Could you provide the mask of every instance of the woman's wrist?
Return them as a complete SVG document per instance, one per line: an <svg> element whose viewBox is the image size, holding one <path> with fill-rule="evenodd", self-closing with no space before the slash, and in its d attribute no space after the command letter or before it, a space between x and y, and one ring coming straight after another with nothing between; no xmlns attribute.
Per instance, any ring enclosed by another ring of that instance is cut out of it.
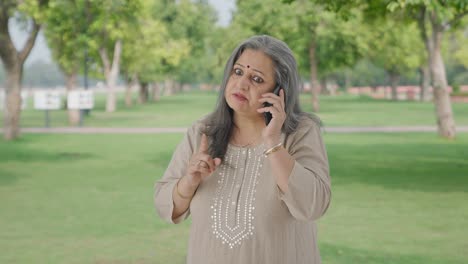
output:
<svg viewBox="0 0 468 264"><path fill-rule="evenodd" d="M267 149L269 149L279 144L281 139L281 137L279 136L273 136L275 137L270 137L265 140L265 145Z"/></svg>
<svg viewBox="0 0 468 264"><path fill-rule="evenodd" d="M199 183L194 182L186 176L178 180L176 187L177 194L182 198L184 199L188 199L192 198L196 191L199 185Z"/></svg>
<svg viewBox="0 0 468 264"><path fill-rule="evenodd" d="M270 148L268 148L262 153L266 156L270 155L272 153L279 151L283 146L282 142L279 143Z"/></svg>
<svg viewBox="0 0 468 264"><path fill-rule="evenodd" d="M183 177L184 181L186 181L187 185L192 189L194 190L198 188L198 187L201 182L199 180L195 180L192 176L188 175L187 175Z"/></svg>
<svg viewBox="0 0 468 264"><path fill-rule="evenodd" d="M187 199L187 200L192 198L193 196L193 194L187 195L183 194L183 192L181 192L179 188L179 184L181 180L182 179L179 179L176 184L176 191L178 196L183 199Z"/></svg>

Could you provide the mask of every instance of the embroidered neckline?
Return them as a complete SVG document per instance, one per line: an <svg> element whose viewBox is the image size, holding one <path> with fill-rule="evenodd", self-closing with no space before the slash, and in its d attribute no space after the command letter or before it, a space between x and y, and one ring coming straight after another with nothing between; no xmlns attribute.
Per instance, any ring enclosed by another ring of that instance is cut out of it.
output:
<svg viewBox="0 0 468 264"><path fill-rule="evenodd" d="M255 147L249 148L232 147L228 148L226 155L227 164L221 165L216 191L211 208L212 227L213 233L223 244L227 244L231 248L242 243L242 241L253 235L255 228L253 222L255 209L254 205L255 199L256 188L264 159L263 155L257 155L257 152L262 152L262 144Z"/></svg>

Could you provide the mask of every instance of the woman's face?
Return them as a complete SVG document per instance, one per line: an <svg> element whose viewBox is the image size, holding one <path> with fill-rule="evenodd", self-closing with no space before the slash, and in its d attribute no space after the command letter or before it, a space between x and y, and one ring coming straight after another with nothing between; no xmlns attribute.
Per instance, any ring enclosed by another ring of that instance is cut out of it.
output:
<svg viewBox="0 0 468 264"><path fill-rule="evenodd" d="M262 94L272 92L275 86L274 65L272 60L266 55L262 51L258 51L250 49L245 49L234 65L226 86L225 97L228 105L233 109L235 113L248 116L263 116L256 111L256 110L262 107L262 103L258 102Z"/></svg>

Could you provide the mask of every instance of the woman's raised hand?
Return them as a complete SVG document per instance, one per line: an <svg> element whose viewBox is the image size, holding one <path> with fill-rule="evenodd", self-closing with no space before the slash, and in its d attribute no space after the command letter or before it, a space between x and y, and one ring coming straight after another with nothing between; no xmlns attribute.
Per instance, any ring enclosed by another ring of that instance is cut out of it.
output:
<svg viewBox="0 0 468 264"><path fill-rule="evenodd" d="M208 140L205 134L202 134L201 141L198 151L193 154L189 163L188 169L187 173L188 179L192 185L199 185L203 180L214 172L221 163L221 158L213 158L209 155L208 150Z"/></svg>

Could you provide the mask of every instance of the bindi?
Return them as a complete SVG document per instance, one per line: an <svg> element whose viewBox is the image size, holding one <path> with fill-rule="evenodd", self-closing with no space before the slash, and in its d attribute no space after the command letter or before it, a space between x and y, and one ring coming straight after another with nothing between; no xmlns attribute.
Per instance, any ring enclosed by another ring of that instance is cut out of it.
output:
<svg viewBox="0 0 468 264"><path fill-rule="evenodd" d="M247 68L250 68L250 65L247 65Z"/></svg>

